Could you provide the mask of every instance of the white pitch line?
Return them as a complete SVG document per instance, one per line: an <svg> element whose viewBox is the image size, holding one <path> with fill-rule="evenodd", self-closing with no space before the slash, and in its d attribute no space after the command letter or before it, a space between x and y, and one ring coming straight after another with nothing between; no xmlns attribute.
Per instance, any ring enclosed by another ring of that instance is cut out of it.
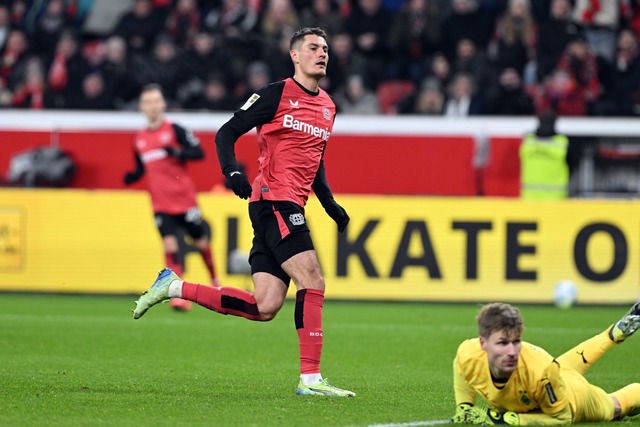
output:
<svg viewBox="0 0 640 427"><path fill-rule="evenodd" d="M397 423L375 424L366 425L360 427L411 427L430 426L446 424L450 423L449 419L444 420L440 420L420 421L407 422ZM356 425L352 427L357 427Z"/></svg>

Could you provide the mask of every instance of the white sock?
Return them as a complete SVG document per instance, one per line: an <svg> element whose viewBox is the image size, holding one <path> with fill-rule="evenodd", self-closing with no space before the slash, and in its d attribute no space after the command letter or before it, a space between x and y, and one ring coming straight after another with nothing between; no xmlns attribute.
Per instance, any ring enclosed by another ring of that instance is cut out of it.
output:
<svg viewBox="0 0 640 427"><path fill-rule="evenodd" d="M304 386L308 386L322 381L322 377L320 373L316 373L318 374L302 374L300 375L301 381Z"/></svg>
<svg viewBox="0 0 640 427"><path fill-rule="evenodd" d="M168 296L171 298L182 298L182 289L183 281L181 280L173 280L170 284L168 290Z"/></svg>

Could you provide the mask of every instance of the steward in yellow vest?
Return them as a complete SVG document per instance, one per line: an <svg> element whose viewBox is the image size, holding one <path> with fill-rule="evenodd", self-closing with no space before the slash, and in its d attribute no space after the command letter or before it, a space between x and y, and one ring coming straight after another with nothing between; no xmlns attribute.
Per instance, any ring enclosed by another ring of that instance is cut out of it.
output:
<svg viewBox="0 0 640 427"><path fill-rule="evenodd" d="M532 200L555 200L566 199L568 195L569 173L569 167L566 159L568 148L568 137L555 133L555 115L551 113L544 113L539 117L540 125L534 134L525 135L519 151L521 164L521 198Z"/></svg>

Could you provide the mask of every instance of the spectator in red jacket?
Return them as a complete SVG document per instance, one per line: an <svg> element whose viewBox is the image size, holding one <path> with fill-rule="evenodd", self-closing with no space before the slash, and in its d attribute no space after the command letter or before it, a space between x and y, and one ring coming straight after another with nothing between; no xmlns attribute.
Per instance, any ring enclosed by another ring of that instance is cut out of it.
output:
<svg viewBox="0 0 640 427"><path fill-rule="evenodd" d="M578 35L575 39L570 42L563 53L557 66L558 69L566 72L572 77L586 102L588 106L597 100L600 94L600 84L598 70L598 64L596 56L587 42L585 37Z"/></svg>

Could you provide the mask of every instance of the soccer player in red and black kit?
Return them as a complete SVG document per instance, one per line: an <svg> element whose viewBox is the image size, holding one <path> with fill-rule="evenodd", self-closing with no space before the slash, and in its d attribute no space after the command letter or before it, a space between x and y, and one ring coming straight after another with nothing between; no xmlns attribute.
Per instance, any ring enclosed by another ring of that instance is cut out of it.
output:
<svg viewBox="0 0 640 427"><path fill-rule="evenodd" d="M156 224L162 237L166 266L181 275L184 269L179 254L178 228L182 227L193 240L193 245L200 253L214 285L218 284L207 230L209 225L202 216L196 200L196 187L185 167L185 161L203 159L204 153L199 141L192 132L166 119L164 114L166 106L161 87L155 83L144 87L140 96L139 107L146 117L147 127L136 134L133 144L136 166L135 170L124 175L124 183L128 185L138 181L146 172L148 189L150 194ZM190 308L192 302L174 297L171 301L171 307L177 310L185 311Z"/></svg>
<svg viewBox="0 0 640 427"><path fill-rule="evenodd" d="M152 306L171 297L181 297L223 314L230 314L257 321L267 321L274 318L283 305L291 278L297 289L294 320L299 339L301 372L297 395L356 396L353 392L332 386L320 373L320 361L323 342L322 313L325 283L304 214L304 207L312 188L327 213L337 223L338 231L343 232L349 221L346 211L336 203L326 178L323 156L334 123L336 107L329 95L319 87L319 80L325 76L329 57L326 33L318 28L303 28L293 35L290 42L290 54L295 70L293 78L273 83L253 94L216 135L216 146L221 167L235 194L244 199L249 199L249 214L254 231L250 262L255 290L253 294L244 290L226 287L213 288L183 281L169 269L163 270L149 290L135 303L134 318L139 318ZM238 167L233 147L239 137L255 127L257 131L259 150L259 171L252 187L247 177Z"/></svg>

